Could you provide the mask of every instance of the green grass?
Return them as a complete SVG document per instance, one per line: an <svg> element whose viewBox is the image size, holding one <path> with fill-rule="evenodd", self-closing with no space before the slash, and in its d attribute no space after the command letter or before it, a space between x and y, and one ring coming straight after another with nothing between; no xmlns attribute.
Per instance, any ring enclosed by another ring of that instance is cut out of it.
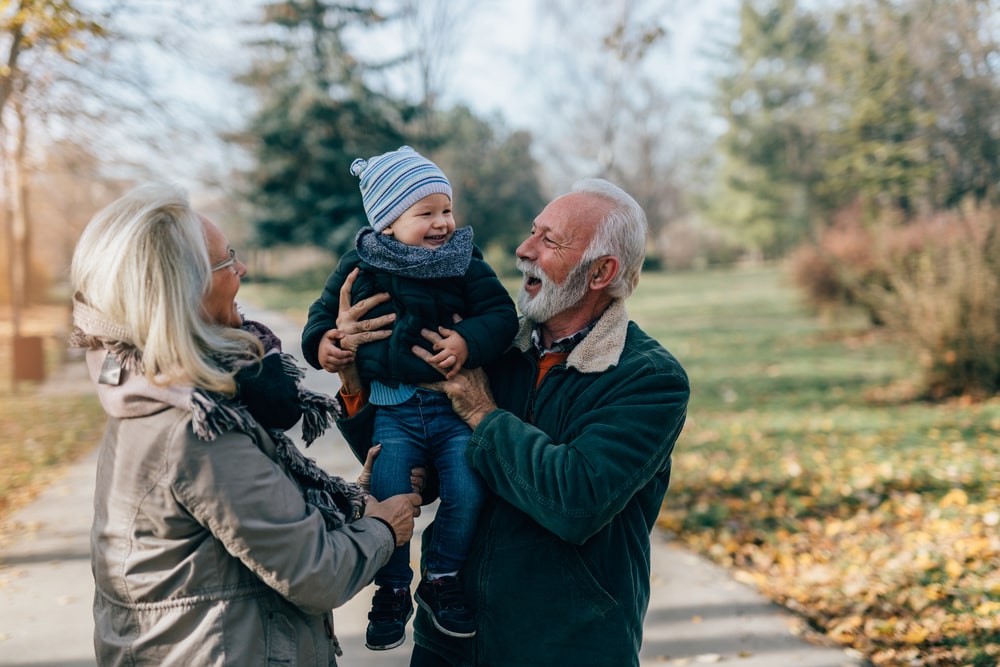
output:
<svg viewBox="0 0 1000 667"><path fill-rule="evenodd" d="M831 396L853 404L864 404L864 389L884 384L907 374L907 362L901 353L889 345L845 344L866 334L865 322L856 316L846 316L835 324L824 323L810 316L798 305L796 293L782 283L780 272L771 269L747 271L695 273L675 275L645 275L628 306L631 317L678 356L688 370L692 381L692 412L697 415L698 409L742 411L780 406L798 411L827 404Z"/></svg>
<svg viewBox="0 0 1000 667"><path fill-rule="evenodd" d="M1000 401L932 403L894 401L915 379L918 367L905 348L868 328L861 317L845 313L833 321L821 321L804 309L777 269L645 276L628 308L633 318L680 358L693 383L688 423L675 448L674 478L659 522L679 540L736 571L769 595L804 615L815 628L880 665L997 664L1000 653L1000 545L997 510L1000 503Z"/></svg>

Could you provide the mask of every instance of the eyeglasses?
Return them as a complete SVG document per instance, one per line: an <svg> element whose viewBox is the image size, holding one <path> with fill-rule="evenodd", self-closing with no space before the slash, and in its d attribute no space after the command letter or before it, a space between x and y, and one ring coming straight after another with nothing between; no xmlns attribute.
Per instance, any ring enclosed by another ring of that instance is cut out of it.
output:
<svg viewBox="0 0 1000 667"><path fill-rule="evenodd" d="M212 266L211 267L211 273L233 265L238 261L236 251L231 248L228 251L228 258Z"/></svg>

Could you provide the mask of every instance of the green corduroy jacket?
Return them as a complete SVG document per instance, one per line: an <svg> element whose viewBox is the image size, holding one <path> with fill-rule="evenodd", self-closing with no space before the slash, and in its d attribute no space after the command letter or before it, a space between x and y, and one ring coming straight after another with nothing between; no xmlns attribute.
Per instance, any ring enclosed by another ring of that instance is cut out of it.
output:
<svg viewBox="0 0 1000 667"><path fill-rule="evenodd" d="M650 588L650 537L670 479L672 450L685 422L689 391L688 377L677 359L628 319L623 301L615 301L564 363L551 369L536 389L537 365L530 341L530 326L523 322L512 347L498 362L486 368L498 407L481 422L472 435L465 457L491 490L461 577L479 629L473 639L454 639L437 632L421 609L415 621L415 641L462 666L516 667L569 665L629 667L637 664ZM360 461L371 444L371 406L354 415L337 423ZM428 545L434 529L431 523L422 539Z"/></svg>

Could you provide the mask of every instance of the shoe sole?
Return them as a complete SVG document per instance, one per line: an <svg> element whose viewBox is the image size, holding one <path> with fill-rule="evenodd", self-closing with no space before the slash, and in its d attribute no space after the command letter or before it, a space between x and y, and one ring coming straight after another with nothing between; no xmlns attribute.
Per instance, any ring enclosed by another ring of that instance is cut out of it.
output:
<svg viewBox="0 0 1000 667"><path fill-rule="evenodd" d="M446 635L457 638L470 638L476 636L476 630L466 633L461 633L450 630L441 626L435 616L431 607L420 598L419 593L415 593L414 598L418 605L425 610L428 614L432 623L437 630Z"/></svg>
<svg viewBox="0 0 1000 667"><path fill-rule="evenodd" d="M408 622L413 616L413 609L411 608L405 619L403 621L404 631L399 640L392 644L376 645L369 644L366 639L365 645L369 650L378 651L389 650L398 647L404 643L406 639L405 627Z"/></svg>

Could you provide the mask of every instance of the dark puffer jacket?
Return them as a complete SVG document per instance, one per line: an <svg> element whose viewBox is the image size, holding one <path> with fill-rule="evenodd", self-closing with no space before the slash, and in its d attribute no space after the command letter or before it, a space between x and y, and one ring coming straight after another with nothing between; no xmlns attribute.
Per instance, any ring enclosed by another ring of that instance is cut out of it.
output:
<svg viewBox="0 0 1000 667"><path fill-rule="evenodd" d="M361 259L356 250L348 251L328 279L321 295L311 306L302 337L303 356L310 365L319 369L318 350L321 339L328 330L335 328L339 307L339 293L347 277L356 266L362 269L352 289L351 303L387 291L392 299L369 312L367 319L393 312L397 315L393 335L386 340L364 345L358 351L357 364L364 381L376 379L387 385L440 381L442 375L411 352L415 344L431 350L430 344L419 334L422 328L434 330L440 325L455 329L466 341L469 354L465 366L471 368L479 367L499 357L509 346L518 328L517 312L509 294L485 261L480 250L475 247L470 265L464 276L432 279L404 278L374 267ZM452 323L454 313L464 318L458 324Z"/></svg>

